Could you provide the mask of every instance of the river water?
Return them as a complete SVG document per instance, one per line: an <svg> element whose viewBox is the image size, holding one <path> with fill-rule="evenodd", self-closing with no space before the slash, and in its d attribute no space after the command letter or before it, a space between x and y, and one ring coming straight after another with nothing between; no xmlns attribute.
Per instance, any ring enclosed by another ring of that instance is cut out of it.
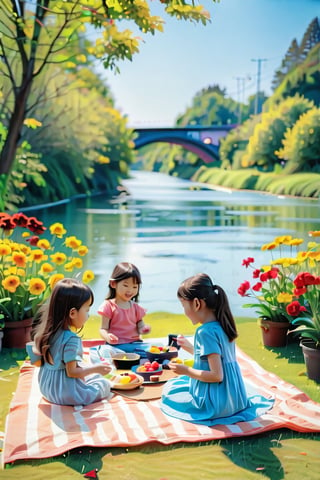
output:
<svg viewBox="0 0 320 480"><path fill-rule="evenodd" d="M219 284L226 290L234 315L255 316L253 311L242 308L243 299L237 293L237 288L242 281L249 278L249 274L241 264L243 259L251 256L257 260L257 265L270 262L269 252L261 252L260 247L279 235L288 234L308 240L308 231L320 229L320 200L279 197L247 191L233 191L225 189L209 189L202 185L156 173L146 172L132 172L133 178L122 183L131 192L126 201L117 203L102 196L74 200L68 203L37 210L34 214L47 225L57 221L63 223L69 234L78 236L90 249L86 259L86 267L93 270L96 278L91 285L95 293L95 302L90 312L94 313L107 292L108 280L115 264L121 261L129 261L137 265L141 272L143 282L140 295L140 304L150 312L161 311L183 313L176 296L177 288L182 280L198 272L204 272L210 275L215 283Z"/></svg>

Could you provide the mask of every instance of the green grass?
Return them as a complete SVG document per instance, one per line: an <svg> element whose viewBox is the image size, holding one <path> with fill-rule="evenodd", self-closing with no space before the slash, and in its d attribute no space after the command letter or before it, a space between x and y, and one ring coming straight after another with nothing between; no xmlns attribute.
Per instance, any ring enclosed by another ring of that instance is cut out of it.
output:
<svg viewBox="0 0 320 480"><path fill-rule="evenodd" d="M68 480L83 478L83 473L95 468L99 468L99 480L188 480L251 479L266 478L272 480L299 480L305 476L309 480L318 480L320 467L319 450L320 434L304 434L282 429L255 436L192 444L181 443L167 446L152 444L128 449L120 448L84 448L68 452L64 455L43 460L20 462L0 473L0 478L11 480L18 478L37 480L62 478ZM320 386L306 377L304 363L300 347L296 343L280 348L267 348L262 345L260 329L255 319L238 318L237 322L239 333L238 346L267 370L295 385L316 401L320 403ZM4 421L19 377L19 364L25 356L24 351L10 351L4 350L0 355L0 431L4 431ZM145 320L152 326L152 331L147 337L162 337L170 333L182 333L186 335L193 335L195 328L185 316L160 312L147 315ZM99 338L100 317L91 316L83 331L83 339Z"/></svg>

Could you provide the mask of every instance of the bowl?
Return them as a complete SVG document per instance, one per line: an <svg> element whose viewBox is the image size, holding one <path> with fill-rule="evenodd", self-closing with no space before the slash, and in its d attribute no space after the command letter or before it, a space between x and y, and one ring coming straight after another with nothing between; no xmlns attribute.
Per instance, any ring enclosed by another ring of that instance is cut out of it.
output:
<svg viewBox="0 0 320 480"><path fill-rule="evenodd" d="M161 364L162 364L164 360L169 360L173 358L178 357L178 351L176 347L171 346L169 347L165 347L170 349L166 352L150 352L150 350L146 351L146 354L149 361L156 361Z"/></svg>
<svg viewBox="0 0 320 480"><path fill-rule="evenodd" d="M133 366L138 365L139 365L140 361L140 356L139 354L131 353L120 353L113 355L112 358L114 364L117 369L124 370L130 370Z"/></svg>
<svg viewBox="0 0 320 480"><path fill-rule="evenodd" d="M137 371L140 365L138 366L133 366L131 370L136 374L142 377L143 377L144 381L150 382L151 381L150 378L152 376L160 376L163 372L162 366L159 367L159 369L152 371L145 372Z"/></svg>
<svg viewBox="0 0 320 480"><path fill-rule="evenodd" d="M112 387L113 389L120 390L132 390L138 388L143 384L144 380L145 379L141 376L137 374L135 374L136 378L135 380L131 381L128 383L123 384L121 383L114 383ZM125 374L121 374L116 377L117 378L125 376L127 375Z"/></svg>

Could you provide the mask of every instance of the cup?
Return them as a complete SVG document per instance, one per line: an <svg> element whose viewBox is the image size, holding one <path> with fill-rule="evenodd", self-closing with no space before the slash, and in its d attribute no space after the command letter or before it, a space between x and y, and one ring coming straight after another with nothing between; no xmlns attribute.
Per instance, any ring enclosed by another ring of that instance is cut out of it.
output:
<svg viewBox="0 0 320 480"><path fill-rule="evenodd" d="M178 334L169 334L168 337L168 345L171 346L175 347L179 350L180 349L180 345L178 345L177 340Z"/></svg>

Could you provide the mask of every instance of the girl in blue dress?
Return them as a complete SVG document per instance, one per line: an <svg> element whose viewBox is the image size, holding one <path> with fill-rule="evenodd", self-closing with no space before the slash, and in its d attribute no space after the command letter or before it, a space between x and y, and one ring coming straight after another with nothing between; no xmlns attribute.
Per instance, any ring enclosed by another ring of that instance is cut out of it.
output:
<svg viewBox="0 0 320 480"><path fill-rule="evenodd" d="M87 320L89 309L93 302L93 291L87 286L75 279L66 278L56 283L49 301L40 313L40 320L35 329L33 352L41 361L38 378L41 394L50 402L62 405L87 405L111 396L111 383L102 376L111 372L111 366L100 363L95 364L83 363L83 357L82 341L73 330L80 331ZM33 364L38 359L33 356Z"/></svg>
<svg viewBox="0 0 320 480"><path fill-rule="evenodd" d="M235 340L238 334L234 320L225 291L219 285L214 285L208 275L201 273L185 280L179 288L177 294L186 315L194 325L201 323L195 333L194 344L182 336L178 336L177 343L184 349L194 355L194 363L193 367L177 363L170 363L168 367L180 376L168 381L164 387L161 402L161 408L163 412L171 416L194 423L210 426L218 424L231 424L239 422L252 420L272 407L274 401L258 395L248 398L241 372L236 359Z"/></svg>

